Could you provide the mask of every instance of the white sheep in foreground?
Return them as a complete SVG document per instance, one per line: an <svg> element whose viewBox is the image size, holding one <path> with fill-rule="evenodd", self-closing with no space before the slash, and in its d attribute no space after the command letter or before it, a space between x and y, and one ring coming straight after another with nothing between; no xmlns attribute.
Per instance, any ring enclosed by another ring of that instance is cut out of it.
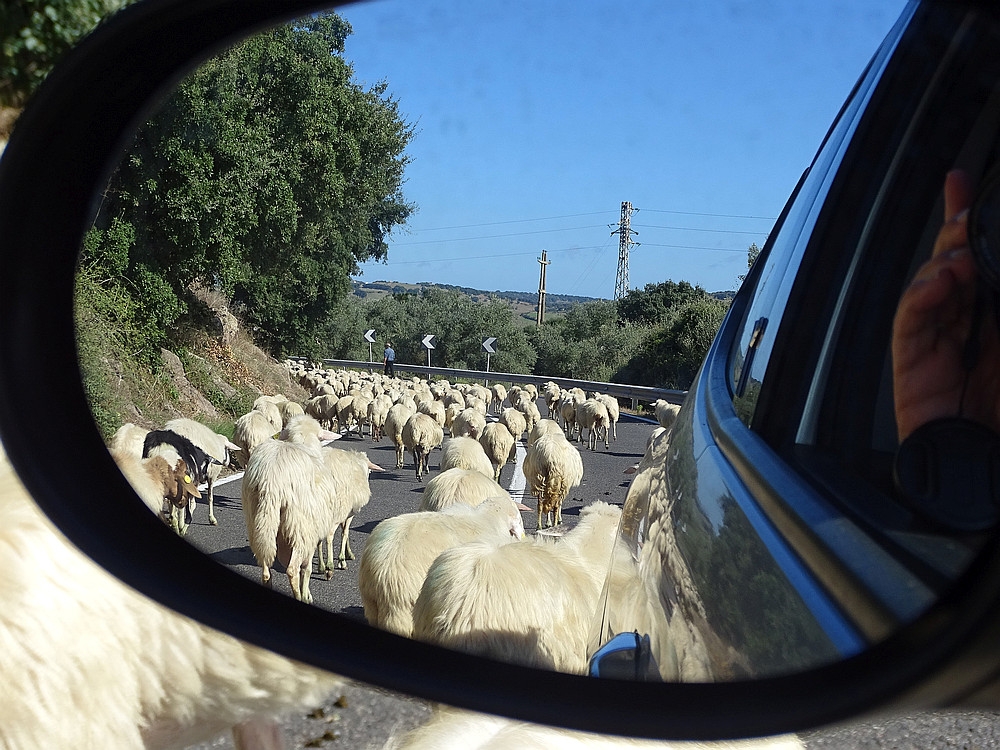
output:
<svg viewBox="0 0 1000 750"><path fill-rule="evenodd" d="M488 476L477 470L456 467L444 470L429 481L421 497L419 511L438 511L456 504L462 504L474 508L488 498L509 496L506 490Z"/></svg>
<svg viewBox="0 0 1000 750"><path fill-rule="evenodd" d="M254 448L280 431L275 429L272 423L262 411L255 409L240 417L235 421L233 441L240 447L240 463L245 466Z"/></svg>
<svg viewBox="0 0 1000 750"><path fill-rule="evenodd" d="M648 740L595 734L514 720L492 715L475 713L440 705L435 707L432 719L391 743L386 750L804 750L805 746L794 734L760 739L713 743Z"/></svg>
<svg viewBox="0 0 1000 750"><path fill-rule="evenodd" d="M680 406L675 404L670 403L662 399L658 399L654 404L654 412L657 422L664 428L669 429L672 427L680 411Z"/></svg>
<svg viewBox="0 0 1000 750"><path fill-rule="evenodd" d="M325 572L327 579L332 577L334 568L333 561L333 541L336 528L341 531L341 542L337 560L336 569L343 570L347 569L347 560L354 560L355 556L350 546L349 531L352 520L369 501L371 497L369 478L371 471L382 471L382 469L371 462L366 454L358 451L325 448L322 452L324 462L330 471L333 478L338 504L346 504L349 515L335 528L331 528L327 537L327 559L324 567L322 552L322 544L319 545L318 561L320 570Z"/></svg>
<svg viewBox="0 0 1000 750"><path fill-rule="evenodd" d="M516 442L506 426L498 422L491 422L484 429L479 441L494 469L493 479L498 482L504 465L515 457Z"/></svg>
<svg viewBox="0 0 1000 750"><path fill-rule="evenodd" d="M568 495L571 488L580 484L583 479L583 461L577 448L562 435L553 434L541 437L527 449L522 468L530 492L538 499L537 510L537 528L542 529L562 523L562 504Z"/></svg>
<svg viewBox="0 0 1000 750"><path fill-rule="evenodd" d="M422 473L429 472L428 463L428 458L431 451L443 443L443 429L434 418L426 414L418 412L410 417L403 426L401 435L403 446L413 454L417 482L422 481Z"/></svg>
<svg viewBox="0 0 1000 750"><path fill-rule="evenodd" d="M493 464L479 441L472 437L460 436L450 438L443 443L441 458L439 467L442 472L452 468L460 468L478 471L489 477L495 478Z"/></svg>
<svg viewBox="0 0 1000 750"><path fill-rule="evenodd" d="M485 543L470 544L443 551L430 566L413 610L413 638L509 663L585 675L587 667L589 629L604 581L621 515L621 508L597 501L582 508L580 522L557 542L540 536L501 546Z"/></svg>
<svg viewBox="0 0 1000 750"><path fill-rule="evenodd" d="M321 704L343 680L242 642L176 614L122 584L67 542L35 505L13 471L0 446L0 568L5 572L0 606L0 678L3 696L0 748L180 748L208 741L235 725L236 748L279 748L280 730L275 720L279 714L304 711Z"/></svg>
<svg viewBox="0 0 1000 750"><path fill-rule="evenodd" d="M307 603L313 601L309 588L314 553L321 540L327 538L350 514L351 504L348 499L339 495L333 473L324 461L320 440L323 431L313 417L303 416L294 419L282 433L282 439L265 441L256 448L249 459L242 482L241 501L251 550L262 569L262 583L270 587L270 570L276 558L285 565L293 597Z"/></svg>
<svg viewBox="0 0 1000 750"><path fill-rule="evenodd" d="M215 432L208 427L194 420L185 418L177 418L167 422L164 428L187 438L196 446L217 461L209 466L207 476L207 496L209 519L210 525L218 525L214 513L214 484L224 467L236 468L233 452L238 452L240 447L229 440L224 436ZM193 515L195 505L193 501L190 506Z"/></svg>
<svg viewBox="0 0 1000 750"><path fill-rule="evenodd" d="M483 539L493 539L498 545L523 537L524 532L520 514L508 496L488 499L475 508L462 505L454 505L441 511L427 511L400 515L381 521L370 534L359 564L359 587L366 618L369 624L407 637L412 634L412 610L427 571L437 556L447 548Z"/></svg>

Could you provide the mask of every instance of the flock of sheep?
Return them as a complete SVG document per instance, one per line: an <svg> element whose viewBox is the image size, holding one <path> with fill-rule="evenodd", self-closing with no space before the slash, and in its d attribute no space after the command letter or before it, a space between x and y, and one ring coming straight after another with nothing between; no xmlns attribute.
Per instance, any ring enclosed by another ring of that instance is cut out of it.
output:
<svg viewBox="0 0 1000 750"><path fill-rule="evenodd" d="M521 664L578 673L585 673L587 635L622 511L600 501L584 507L579 524L561 538L525 537L520 505L497 483L502 466L516 457L517 444L526 436L524 470L528 487L538 501L539 528L560 523L562 502L584 474L580 453L571 441L607 439L619 415L615 401L562 391L552 383L542 389L551 419L540 418L534 386L455 386L308 369L289 363L290 371L313 394L302 406L279 396L263 396L237 424L232 441L191 419L176 419L151 432L126 423L110 441L109 451L142 500L180 535L185 534L200 500L206 501L209 523L214 525L213 486L223 468L244 469L241 498L250 546L267 583L276 560L285 566L294 595L307 603L314 556L328 578L354 558L349 541L350 521L370 499L369 471L378 470L365 453L322 445L339 431L353 430L395 443L398 468L409 451L418 480L427 472L427 454L441 447L440 470L426 482L420 508L382 521L372 530L359 564L359 582L366 618L371 624L407 636ZM42 559L26 567L22 552L6 569L24 573L25 601L37 595L35 570L53 570L49 563L64 558L93 569L86 589L64 586L51 574L43 582L60 606L61 637L50 618L41 620L7 596L3 624L62 647L14 665L25 682L18 695L50 695L69 717L87 716L86 726L39 715L40 706L24 707L24 720L0 725L0 746L53 746L48 740L83 732L58 744L71 746L83 736L85 746L178 747L232 726L238 747L279 747L281 740L272 715L321 701L339 679L234 640L163 609L117 583L54 534L14 478L6 461L0 461L3 478L17 490L0 494L0 506L8 541L20 533ZM94 688L93 669L107 676L107 693ZM115 620L115 629L99 626L105 614ZM172 644L185 642L180 657Z"/></svg>

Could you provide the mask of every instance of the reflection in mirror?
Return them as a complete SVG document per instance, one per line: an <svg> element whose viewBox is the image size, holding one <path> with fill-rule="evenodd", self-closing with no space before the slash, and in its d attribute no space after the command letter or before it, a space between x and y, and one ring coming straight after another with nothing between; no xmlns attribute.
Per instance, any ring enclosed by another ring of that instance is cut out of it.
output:
<svg viewBox="0 0 1000 750"><path fill-rule="evenodd" d="M835 22L812 9L755 20L724 4L696 9L610 3L502 11L446 1L418 7L394 2L349 7L266 32L225 51L190 75L136 134L101 196L93 227L84 237L76 292L79 354L95 420L140 498L182 538L223 566L318 607L408 636L531 666L586 674L589 654L620 631L650 635L650 657L661 679L707 681L802 669L851 650L823 628L732 499L697 486L695 436L678 452L665 430L676 415L651 403L688 389L747 267L850 87L902 7L858 2ZM740 577L752 568L766 612L751 612L737 595ZM429 375L414 365L525 374L521 377ZM671 488L666 469L677 461L692 487ZM551 378L594 380L607 388L557 387ZM370 362L359 370L320 364L323 359ZM626 384L662 390L629 393ZM812 67L789 62L808 53Z"/></svg>

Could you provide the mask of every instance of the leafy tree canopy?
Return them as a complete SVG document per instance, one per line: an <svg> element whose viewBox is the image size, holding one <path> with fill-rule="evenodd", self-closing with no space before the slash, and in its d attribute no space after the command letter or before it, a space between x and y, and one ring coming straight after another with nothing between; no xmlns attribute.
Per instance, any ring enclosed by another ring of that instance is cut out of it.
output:
<svg viewBox="0 0 1000 750"><path fill-rule="evenodd" d="M152 306L147 314L165 331L183 310L187 287L196 280L225 291L259 340L274 353L314 353L319 343L317 334L338 302L346 294L359 262L386 256L388 234L407 219L414 207L402 198L404 150L413 134L383 82L366 91L352 81L352 69L341 55L351 26L333 13L282 26L246 40L201 67L185 81L138 134L111 181L94 226L98 238L87 245L91 260L115 258L120 267L122 225L133 233L123 274L132 289Z"/></svg>
<svg viewBox="0 0 1000 750"><path fill-rule="evenodd" d="M669 321L681 307L693 301L709 297L707 293L701 286L694 286L685 281L675 282L668 280L663 282L646 284L642 290L632 289L616 303L619 319L635 324L656 325Z"/></svg>
<svg viewBox="0 0 1000 750"><path fill-rule="evenodd" d="M106 16L135 0L5 0L0 5L0 102L0 108L21 108L62 55Z"/></svg>

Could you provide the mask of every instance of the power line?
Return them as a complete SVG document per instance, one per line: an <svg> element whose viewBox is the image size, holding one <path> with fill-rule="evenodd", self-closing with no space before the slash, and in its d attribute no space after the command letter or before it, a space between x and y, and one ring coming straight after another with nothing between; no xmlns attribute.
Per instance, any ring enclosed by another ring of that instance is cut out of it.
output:
<svg viewBox="0 0 1000 750"><path fill-rule="evenodd" d="M644 208L642 210L652 213L662 213L691 216L698 216L718 218L726 218L749 219L775 221L777 217L768 217L748 215L738 215L707 213L652 209Z"/></svg>
<svg viewBox="0 0 1000 750"><path fill-rule="evenodd" d="M730 252L737 252L746 253L748 248L729 248L709 247L667 244L643 243L643 247L658 247L671 249L694 250Z"/></svg>
<svg viewBox="0 0 1000 750"><path fill-rule="evenodd" d="M691 231L713 233L738 234L747 235L761 235L766 236L768 232L759 230L749 231L714 229L687 227L641 224L637 224L638 228L652 228L668 230L685 231Z"/></svg>
<svg viewBox="0 0 1000 750"><path fill-rule="evenodd" d="M556 216L525 219L509 220L442 227L437 227L417 229L411 230L415 232L430 231L437 231L502 225L540 221L545 221L588 216L609 214L609 211L600 211Z"/></svg>
<svg viewBox="0 0 1000 750"><path fill-rule="evenodd" d="M430 244L438 244L448 242L458 242L511 237L579 230L604 228L604 225L591 225L589 226L571 227L502 234L456 238L450 238L435 240L429 240L410 242L393 242L391 246L406 246Z"/></svg>
<svg viewBox="0 0 1000 750"><path fill-rule="evenodd" d="M372 261L373 264L387 266L429 263L452 262L457 262L471 260L502 258L509 258L529 255L536 256L536 251L481 255L474 256L464 255L459 257L441 258L430 258L418 260L406 261L388 261L384 263L377 261ZM559 252L583 251L594 250L601 250L605 248L598 246L573 246L575 247L553 250L549 250L548 253Z"/></svg>

